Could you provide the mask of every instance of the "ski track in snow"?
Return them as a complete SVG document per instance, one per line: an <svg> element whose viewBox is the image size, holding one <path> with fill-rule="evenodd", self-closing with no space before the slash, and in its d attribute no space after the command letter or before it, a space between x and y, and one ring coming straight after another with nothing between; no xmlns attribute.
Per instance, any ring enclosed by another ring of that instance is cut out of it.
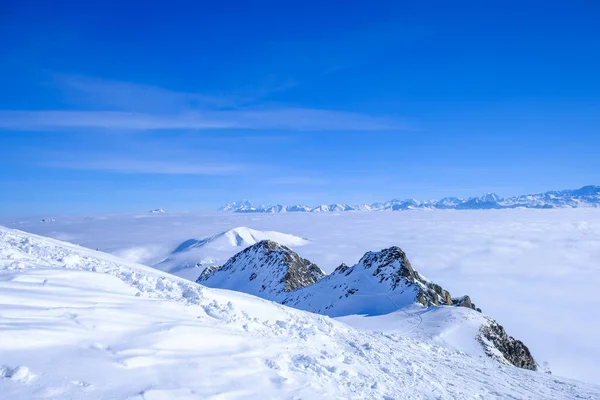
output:
<svg viewBox="0 0 600 400"><path fill-rule="evenodd" d="M484 357L473 357L438 344L397 334L355 329L326 317L296 310L240 293L206 288L140 265L126 262L105 254L21 232L0 228L0 392L5 399L120 399L143 400L224 399L322 399L326 398L363 399L593 399L600 398L600 387L503 365Z"/></svg>

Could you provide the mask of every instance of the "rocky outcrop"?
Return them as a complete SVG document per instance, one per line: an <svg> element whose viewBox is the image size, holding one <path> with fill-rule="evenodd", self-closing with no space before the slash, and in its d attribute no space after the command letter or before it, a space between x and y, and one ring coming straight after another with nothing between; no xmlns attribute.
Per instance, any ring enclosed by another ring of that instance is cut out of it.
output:
<svg viewBox="0 0 600 400"><path fill-rule="evenodd" d="M464 295L464 296L452 299L452 305L461 307L465 307L470 308L479 312L481 312L481 309L476 307L475 303L473 303L468 295Z"/></svg>
<svg viewBox="0 0 600 400"><path fill-rule="evenodd" d="M486 317L488 324L483 325L477 338L483 347L488 356L500 362L531 370L538 370L538 366L526 345L509 335L505 332L504 328L493 319Z"/></svg>
<svg viewBox="0 0 600 400"><path fill-rule="evenodd" d="M212 265L205 268L200 275L196 282L201 282L206 280L212 273L220 268L221 267Z"/></svg>
<svg viewBox="0 0 600 400"><path fill-rule="evenodd" d="M300 256L289 248L270 240L263 240L249 247L233 256L222 267L210 267L204 270L196 282L209 286L241 291L257 295L270 300L276 300L281 293L289 292L312 285L325 276L324 272L316 265Z"/></svg>

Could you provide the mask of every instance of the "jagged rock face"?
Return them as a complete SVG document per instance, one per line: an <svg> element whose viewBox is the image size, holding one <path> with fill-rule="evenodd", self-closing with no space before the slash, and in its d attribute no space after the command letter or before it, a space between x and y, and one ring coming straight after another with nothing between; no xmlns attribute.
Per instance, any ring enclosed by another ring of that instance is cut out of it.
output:
<svg viewBox="0 0 600 400"><path fill-rule="evenodd" d="M502 326L492 319L486 316L489 323L481 327L478 339L482 345L487 355L495 359L500 362L531 370L537 370L538 366L528 348L520 341L507 334Z"/></svg>
<svg viewBox="0 0 600 400"><path fill-rule="evenodd" d="M221 267L209 267L198 277L197 282L210 287L216 287L241 291L272 300L278 300L279 294L310 286L325 276L324 272L316 265L301 257L289 248L269 240L265 240L247 248L234 256Z"/></svg>

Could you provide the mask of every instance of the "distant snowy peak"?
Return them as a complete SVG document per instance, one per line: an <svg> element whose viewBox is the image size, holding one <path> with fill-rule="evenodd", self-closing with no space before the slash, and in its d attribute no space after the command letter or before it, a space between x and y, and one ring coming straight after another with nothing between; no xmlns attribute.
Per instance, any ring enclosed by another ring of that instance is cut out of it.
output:
<svg viewBox="0 0 600 400"><path fill-rule="evenodd" d="M288 248L271 241L261 241L237 254L221 267L208 267L196 281L207 286L244 292L299 309L334 317L353 315L383 315L419 304L426 307L435 306L451 306L464 307L481 312L468 296L453 298L448 291L424 277L414 270L404 252L398 247L392 247L376 252L368 252L352 267L342 264L329 275L325 275L320 268ZM537 365L527 347L521 342L507 335L501 325L484 315L476 339L487 355L501 362L523 368L535 370Z"/></svg>
<svg viewBox="0 0 600 400"><path fill-rule="evenodd" d="M517 196L504 199L493 193L489 193L482 196L465 199L454 197L446 197L436 201L421 201L413 199L395 199L388 201L369 204L353 205L344 204L322 205L315 207L311 207L304 205L297 205L257 206L246 200L227 204L219 210L243 213L269 213L292 212L329 212L390 210L395 211L426 208L431 209L455 209L462 210L485 209L523 208L600 207L600 186L591 185L573 190L552 191L543 193Z"/></svg>
<svg viewBox="0 0 600 400"><path fill-rule="evenodd" d="M248 227L239 227L202 239L190 239L182 242L172 253L179 253L210 245L210 247L217 249L225 249L233 247L247 247L264 240L272 240L288 246L300 246L308 243L308 240L294 235L273 231L261 231L252 229Z"/></svg>
<svg viewBox="0 0 600 400"><path fill-rule="evenodd" d="M328 206L326 205L321 205L309 210L312 212L328 212L330 211Z"/></svg>
<svg viewBox="0 0 600 400"><path fill-rule="evenodd" d="M466 201L465 199L454 197L446 197L439 200L435 203L435 208L442 209L453 209L455 208Z"/></svg>
<svg viewBox="0 0 600 400"><path fill-rule="evenodd" d="M168 212L165 209L161 208L157 208L157 209L150 210L149 213L154 214L162 214Z"/></svg>
<svg viewBox="0 0 600 400"><path fill-rule="evenodd" d="M264 240L245 249L228 260L223 266L206 268L196 282L209 286L240 291L269 299L274 298L284 293L312 285L326 275L318 266L303 258L289 248L269 240Z"/></svg>
<svg viewBox="0 0 600 400"><path fill-rule="evenodd" d="M247 200L242 200L240 201L232 202L225 205L218 210L223 211L234 211L239 212L245 210L250 210L255 209L255 207L252 202L251 202Z"/></svg>

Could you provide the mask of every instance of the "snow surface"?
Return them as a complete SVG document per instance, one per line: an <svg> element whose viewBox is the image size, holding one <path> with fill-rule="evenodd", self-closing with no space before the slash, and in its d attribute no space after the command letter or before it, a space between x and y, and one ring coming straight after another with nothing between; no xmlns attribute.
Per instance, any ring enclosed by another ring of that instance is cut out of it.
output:
<svg viewBox="0 0 600 400"><path fill-rule="evenodd" d="M478 307L498 321L511 334L525 343L540 363L547 361L554 374L600 384L600 340L600 298L597 294L600 281L600 210L594 207L569 209L441 210L413 210L409 212L298 213L268 214L205 213L201 214L183 213L87 216L54 216L57 220L50 224L41 223L39 218L0 221L4 225L69 241L118 255L130 255L130 260L152 265L169 256L176 247L187 239L208 237L241 226L263 231L279 231L310 239L309 243L294 250L329 273L343 262L352 265L366 252L397 245L405 251L415 269L454 294L468 294ZM207 258L221 258L215 262L219 266L240 249L232 248L230 252L206 254Z"/></svg>
<svg viewBox="0 0 600 400"><path fill-rule="evenodd" d="M592 399L600 397L600 387L503 365L484 357L477 357L451 348L444 343L408 337L405 332L376 332L354 328L326 317L292 309L240 293L205 288L151 268L120 260L116 257L53 240L0 227L0 393L7 399L55 398L60 399L134 399L138 400L205 399L321 399L334 398L377 399L471 399L475 398L564 399Z"/></svg>
<svg viewBox="0 0 600 400"><path fill-rule="evenodd" d="M463 352L479 357L486 357L483 347L474 338L479 334L479 328L487 322L484 315L464 307L434 307L426 308L418 305L414 305L388 314L375 316L355 315L343 316L336 319L359 329L401 334L403 336L433 342L455 350Z"/></svg>

